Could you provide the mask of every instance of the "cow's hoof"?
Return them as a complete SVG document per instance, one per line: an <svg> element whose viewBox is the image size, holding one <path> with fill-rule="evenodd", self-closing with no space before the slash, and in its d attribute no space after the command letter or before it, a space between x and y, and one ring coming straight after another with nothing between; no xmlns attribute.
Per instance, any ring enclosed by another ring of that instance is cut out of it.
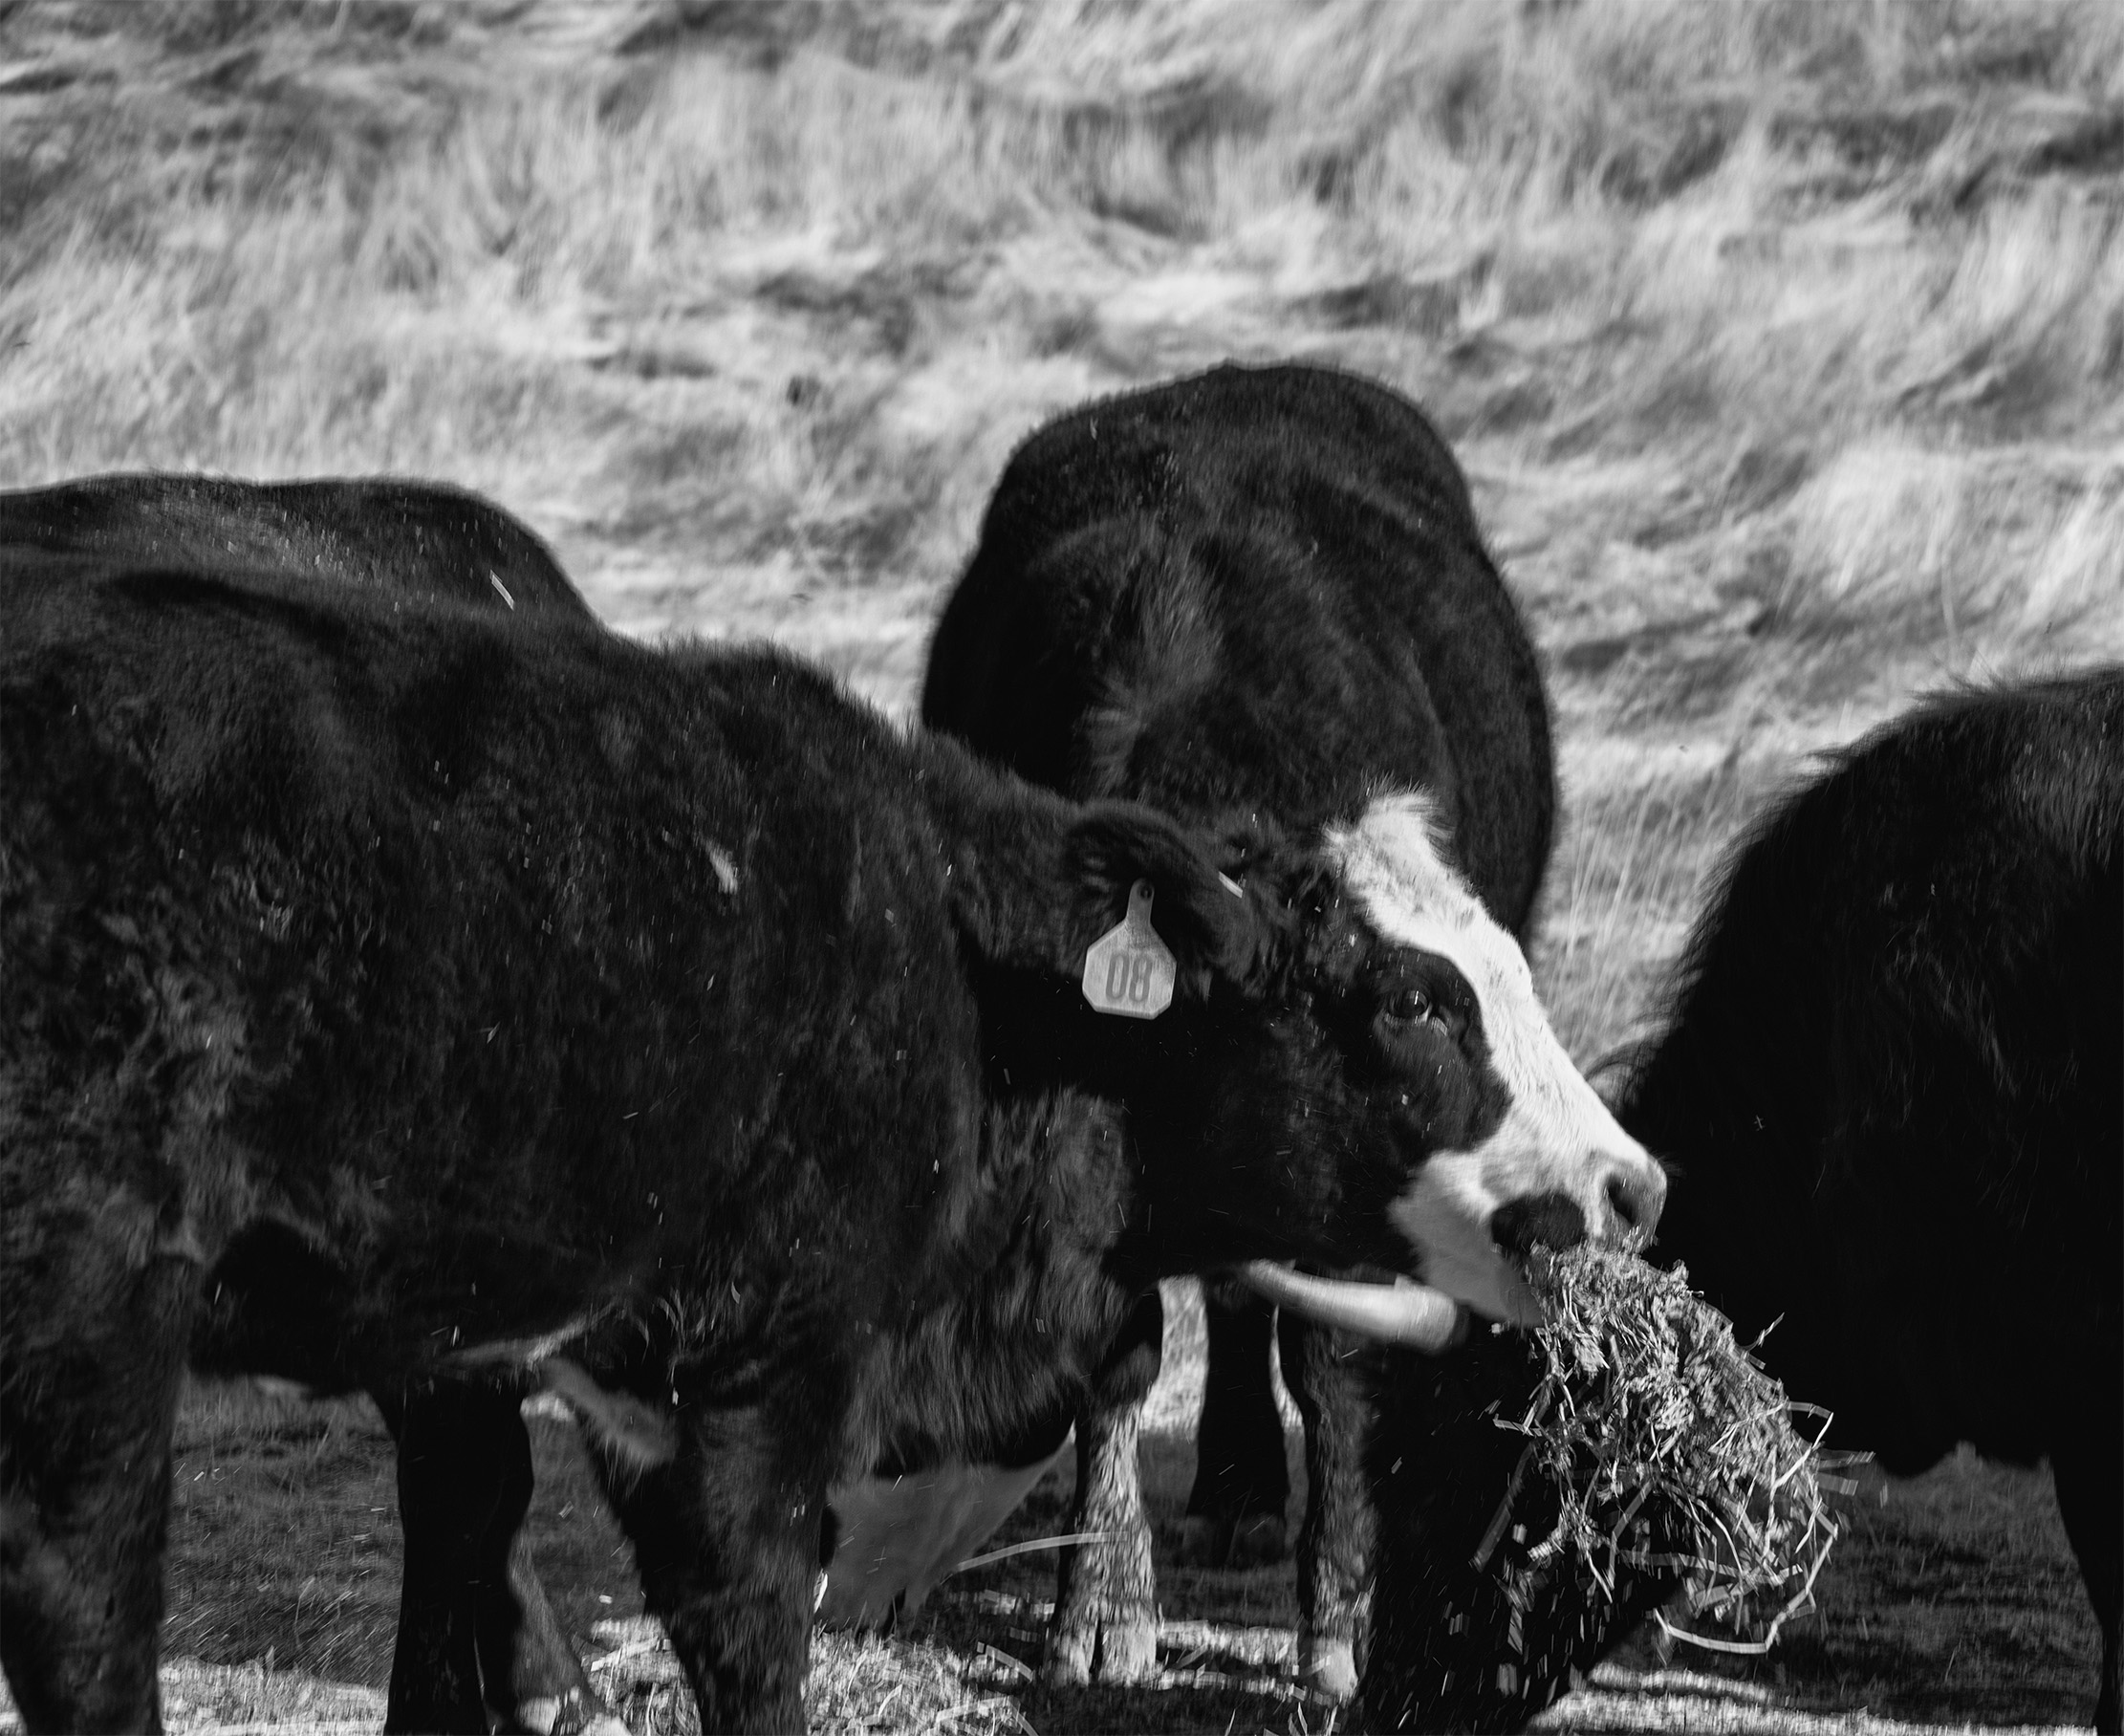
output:
<svg viewBox="0 0 2124 1736"><path fill-rule="evenodd" d="M1042 1676L1050 1684L1075 1686L1095 1684L1111 1686L1135 1685L1153 1680L1157 1671L1157 1628L1155 1619L1110 1621L1070 1632L1057 1631L1051 1638Z"/></svg>
<svg viewBox="0 0 2124 1736"><path fill-rule="evenodd" d="M1210 1569L1246 1569L1282 1560L1289 1551L1283 1519L1260 1514L1236 1521L1208 1515L1190 1515L1184 1520L1179 1556L1183 1565Z"/></svg>
<svg viewBox="0 0 2124 1736"><path fill-rule="evenodd" d="M1306 1685L1325 1697L1337 1702L1348 1702L1356 1692L1358 1676L1353 1646L1348 1640L1307 1639L1301 1647L1299 1673Z"/></svg>

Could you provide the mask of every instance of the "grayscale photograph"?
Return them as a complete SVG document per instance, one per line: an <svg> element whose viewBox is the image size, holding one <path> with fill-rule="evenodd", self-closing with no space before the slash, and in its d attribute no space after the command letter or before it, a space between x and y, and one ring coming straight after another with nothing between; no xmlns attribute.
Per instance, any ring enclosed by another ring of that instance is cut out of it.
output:
<svg viewBox="0 0 2124 1736"><path fill-rule="evenodd" d="M1730 1736L2124 1735L2124 0L0 0L0 1733L935 1736L1652 1731Z"/></svg>

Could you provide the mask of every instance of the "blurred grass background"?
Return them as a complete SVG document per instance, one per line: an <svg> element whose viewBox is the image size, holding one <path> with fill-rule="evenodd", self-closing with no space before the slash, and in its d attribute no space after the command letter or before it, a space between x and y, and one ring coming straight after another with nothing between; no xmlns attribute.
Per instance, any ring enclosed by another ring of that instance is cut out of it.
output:
<svg viewBox="0 0 2124 1736"><path fill-rule="evenodd" d="M1366 370L1415 395L1463 453L1489 535L1547 652L1560 713L1568 816L1540 964L1570 1044L1589 1054L1628 1034L1725 837L1808 749L1847 738L1928 685L2124 654L2124 16L2109 0L684 0L115 4L20 0L0 11L0 481L16 486L119 466L207 468L264 476L385 469L445 477L488 491L548 536L605 618L632 633L773 634L821 657L893 711L909 708L930 618L1014 442L1062 406L1228 358L1301 357Z"/></svg>

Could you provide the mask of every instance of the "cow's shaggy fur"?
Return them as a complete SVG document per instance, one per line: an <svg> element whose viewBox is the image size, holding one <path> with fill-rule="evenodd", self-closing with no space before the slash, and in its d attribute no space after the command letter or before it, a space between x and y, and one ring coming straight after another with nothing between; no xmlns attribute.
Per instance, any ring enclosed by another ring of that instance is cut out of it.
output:
<svg viewBox="0 0 2124 1736"><path fill-rule="evenodd" d="M776 654L646 650L591 629L355 591L153 573L34 575L0 588L0 1660L33 1727L151 1728L171 1406L185 1355L332 1391L446 1384L478 1415L418 1432L503 1519L425 1574L499 1579L526 1489L497 1416L540 1384L574 1402L708 1728L794 1728L828 1486L927 1441L952 1455L1038 1425L1089 1378L1042 1327L1058 1314L1101 1355L1161 1273L1248 1257L1416 1266L1401 1212L1433 1149L1467 1146L1494 1102L1480 1041L1397 1010L1420 960L1337 891L1329 844L1252 826L1219 845L1133 804L1077 805L988 770L951 743L903 737L812 670ZM1179 966L1180 1000L1155 1024L1100 1018L1077 988L1086 947L1116 923L1140 878ZM428 1709L427 1727L483 1728L474 1691ZM455 1682L477 1681L479 1636L457 1631Z"/></svg>
<svg viewBox="0 0 2124 1736"><path fill-rule="evenodd" d="M317 479L273 483L163 472L119 472L22 490L0 490L0 547L19 571L38 554L92 572L117 565L212 575L227 580L301 576L408 596L448 598L540 617L586 622L595 618L543 542L525 524L478 495L442 484L400 478Z"/></svg>
<svg viewBox="0 0 2124 1736"><path fill-rule="evenodd" d="M269 483L160 472L116 472L0 494L0 555L11 583L75 574L88 581L119 566L271 584L291 576L590 626L596 619L535 533L488 499L444 485L401 478L321 479ZM399 1503L407 1543L390 1691L396 1727L420 1727L444 1708L477 1695L501 1725L608 1732L618 1728L550 1609L524 1537L494 1531L531 1478L529 1442L516 1407L479 1389L425 1380L371 1394L395 1439L413 1445L398 1455ZM458 1638L468 1631L482 1638L477 1669ZM194 1344L202 1367L217 1360L211 1344ZM506 1543L507 1573L492 1569Z"/></svg>

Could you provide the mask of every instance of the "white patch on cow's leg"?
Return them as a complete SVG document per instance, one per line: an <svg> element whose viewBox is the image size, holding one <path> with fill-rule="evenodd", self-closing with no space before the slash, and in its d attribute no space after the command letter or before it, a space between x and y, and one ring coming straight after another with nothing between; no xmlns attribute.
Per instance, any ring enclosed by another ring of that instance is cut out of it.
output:
<svg viewBox="0 0 2124 1736"><path fill-rule="evenodd" d="M819 1620L833 1626L877 1630L917 1615L933 1587L974 1554L1060 1457L1060 1448L1047 1459L1023 1466L946 1465L891 1479L872 1478L833 1487L827 1498L838 1528L838 1539L817 1612Z"/></svg>
<svg viewBox="0 0 2124 1736"><path fill-rule="evenodd" d="M1103 1534L1104 1541L1078 1545L1067 1559L1043 1673L1050 1682L1128 1684L1149 1680L1156 1672L1156 1580L1151 1555L1149 1527L1142 1508L1138 1459L1141 1405L1096 1406L1078 1422L1085 1435L1078 1446L1079 1493L1073 1530Z"/></svg>
<svg viewBox="0 0 2124 1736"><path fill-rule="evenodd" d="M1432 1155L1392 1212L1393 1220L1418 1252L1422 1280L1494 1318L1520 1319L1533 1304L1521 1280L1491 1241L1490 1216L1506 1202L1548 1193L1560 1194L1577 1205L1592 1238L1613 1243L1635 1225L1650 1227L1665 1196L1664 1172L1620 1126L1561 1049L1534 992L1531 974L1516 941L1496 923L1437 847L1431 804L1420 793L1376 799L1354 826L1330 830L1326 842L1345 885L1384 938L1449 960L1476 995L1489 1061L1510 1098L1501 1123L1474 1148Z"/></svg>
<svg viewBox="0 0 2124 1736"><path fill-rule="evenodd" d="M1318 1692L1340 1702L1355 1696L1359 1675L1355 1647L1368 1623L1373 1566L1377 1552L1376 1513L1365 1490L1364 1460L1368 1406L1352 1388L1355 1379L1332 1342L1317 1334L1304 1334L1300 1343L1279 1331L1279 1346L1299 1353L1286 1356L1282 1365L1306 1424L1305 1459L1308 1498L1298 1542L1298 1671Z"/></svg>

